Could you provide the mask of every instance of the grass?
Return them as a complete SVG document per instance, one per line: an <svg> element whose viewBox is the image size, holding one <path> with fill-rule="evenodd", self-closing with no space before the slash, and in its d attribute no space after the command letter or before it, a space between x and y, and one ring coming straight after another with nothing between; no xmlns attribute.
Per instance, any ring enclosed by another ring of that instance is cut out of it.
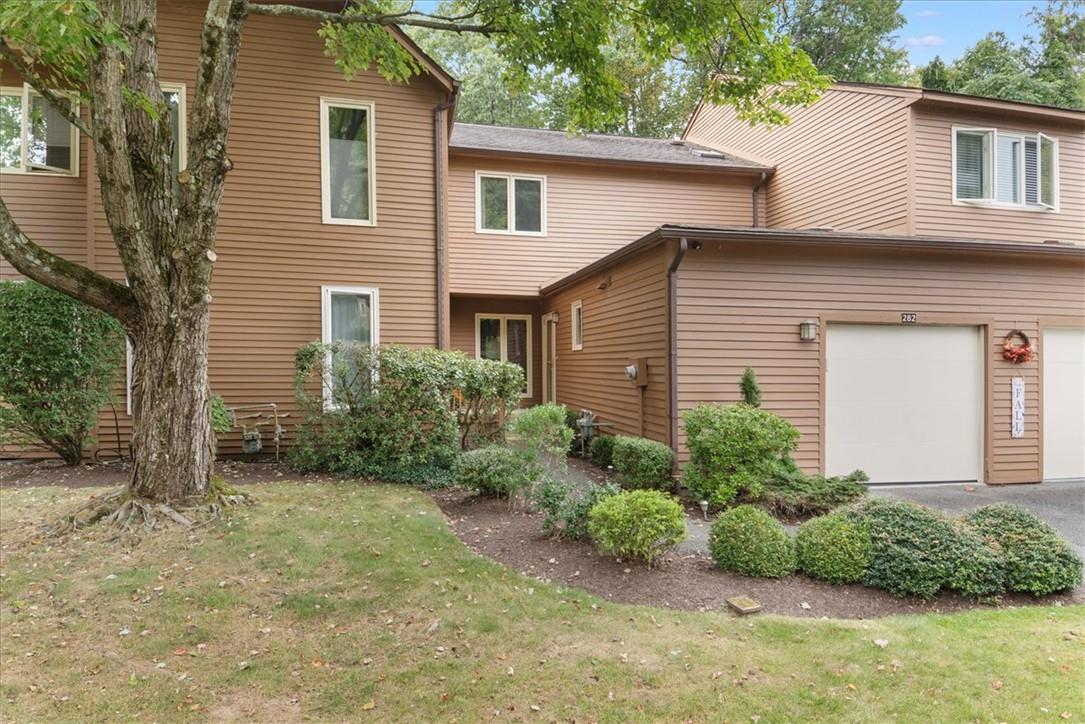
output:
<svg viewBox="0 0 1085 724"><path fill-rule="evenodd" d="M908 616L865 622L799 620L768 616L738 620L725 613L680 612L607 603L586 593L536 582L470 553L454 536L429 497L406 488L344 484L276 484L257 488L258 504L211 529L190 533L169 531L126 543L105 541L102 534L20 548L11 545L29 522L81 501L90 491L55 488L12 489L0 492L0 538L4 543L0 589L0 717L3 721L224 720L343 720L633 720L1060 721L1085 719L1085 607L993 609L946 616Z"/></svg>

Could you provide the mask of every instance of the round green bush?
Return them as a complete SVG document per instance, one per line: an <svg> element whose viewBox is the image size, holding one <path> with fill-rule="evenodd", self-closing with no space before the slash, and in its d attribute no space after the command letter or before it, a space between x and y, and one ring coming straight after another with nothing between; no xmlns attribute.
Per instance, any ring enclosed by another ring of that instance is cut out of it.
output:
<svg viewBox="0 0 1085 724"><path fill-rule="evenodd" d="M839 584L860 582L864 578L870 559L871 540L867 524L860 522L853 522L839 512L811 519L801 526L795 539L798 569L812 577Z"/></svg>
<svg viewBox="0 0 1085 724"><path fill-rule="evenodd" d="M593 438L589 446L589 456L592 462L601 467L607 467L613 464L613 453L615 440L615 436L605 435L601 435Z"/></svg>
<svg viewBox="0 0 1085 724"><path fill-rule="evenodd" d="M588 522L588 534L601 551L623 557L637 558L649 564L686 538L686 520L683 508L673 497L662 492L653 490L633 490L605 497L590 510Z"/></svg>
<svg viewBox="0 0 1085 724"><path fill-rule="evenodd" d="M999 554L981 538L968 529L961 521L954 521L957 537L950 545L954 566L952 572L946 583L947 587L965 595L979 599L988 599L999 595L1005 591L1005 577L1003 563Z"/></svg>
<svg viewBox="0 0 1085 724"><path fill-rule="evenodd" d="M673 472L675 457L673 450L666 444L651 439L627 436L616 436L612 445L612 462L620 484L625 488L669 490L674 486Z"/></svg>
<svg viewBox="0 0 1085 724"><path fill-rule="evenodd" d="M1017 506L1003 503L978 508L964 518L964 523L977 535L990 543L997 553L1002 565L1007 586L1011 591L1031 593L1038 596L1073 588L1082 582L1082 561L1058 531L1031 513Z"/></svg>
<svg viewBox="0 0 1085 724"><path fill-rule="evenodd" d="M469 451L459 456L453 466L452 476L453 484L473 490L485 496L508 498L530 485L537 471L537 466L526 460L524 455L515 450L500 446L492 446Z"/></svg>
<svg viewBox="0 0 1085 724"><path fill-rule="evenodd" d="M795 544L781 524L764 511L751 505L740 505L722 514L713 524L710 532L709 549L713 558L720 567L726 570L750 576L777 578L789 575L794 572L796 565Z"/></svg>

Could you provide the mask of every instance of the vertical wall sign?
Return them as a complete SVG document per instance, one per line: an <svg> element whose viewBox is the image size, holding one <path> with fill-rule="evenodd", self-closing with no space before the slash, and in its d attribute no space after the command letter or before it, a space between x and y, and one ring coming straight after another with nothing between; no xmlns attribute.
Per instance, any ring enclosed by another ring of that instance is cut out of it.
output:
<svg viewBox="0 0 1085 724"><path fill-rule="evenodd" d="M1012 411L1011 434L1012 438L1022 438L1024 434L1025 398L1025 387L1023 378L1019 377L1015 377L1011 379L1011 399Z"/></svg>

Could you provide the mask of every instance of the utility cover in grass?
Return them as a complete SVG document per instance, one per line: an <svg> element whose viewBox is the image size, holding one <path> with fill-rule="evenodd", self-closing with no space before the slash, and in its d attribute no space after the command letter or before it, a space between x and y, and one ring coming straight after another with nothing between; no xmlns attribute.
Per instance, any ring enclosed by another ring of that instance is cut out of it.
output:
<svg viewBox="0 0 1085 724"><path fill-rule="evenodd" d="M755 613L761 611L761 606L759 602L747 596L737 596L725 600L727 604L741 615L746 615Z"/></svg>

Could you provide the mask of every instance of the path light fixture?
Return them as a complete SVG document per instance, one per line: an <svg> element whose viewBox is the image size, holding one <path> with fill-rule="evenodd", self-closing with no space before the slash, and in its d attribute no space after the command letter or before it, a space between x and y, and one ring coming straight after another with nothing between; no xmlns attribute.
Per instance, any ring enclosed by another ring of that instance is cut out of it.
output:
<svg viewBox="0 0 1085 724"><path fill-rule="evenodd" d="M801 341L815 341L817 337L818 321L811 319L807 319L799 322L799 336Z"/></svg>
<svg viewBox="0 0 1085 724"><path fill-rule="evenodd" d="M708 520L708 510L709 504L707 500L700 500L699 505L702 511L705 520Z"/></svg>

